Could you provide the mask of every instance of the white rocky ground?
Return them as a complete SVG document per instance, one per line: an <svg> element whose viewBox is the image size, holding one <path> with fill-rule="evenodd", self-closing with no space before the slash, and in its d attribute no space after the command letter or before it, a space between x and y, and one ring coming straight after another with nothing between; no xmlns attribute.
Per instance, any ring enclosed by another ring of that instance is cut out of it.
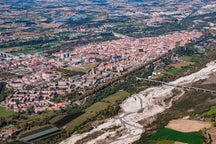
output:
<svg viewBox="0 0 216 144"><path fill-rule="evenodd" d="M163 112L167 108L171 107L173 100L177 99L185 93L183 92L177 96L173 97L169 103L165 103L164 100L172 96L172 91L173 87L164 85L162 86L149 88L137 94L134 94L123 102L121 105L121 112L116 116L112 118L108 119L102 124L99 125L95 128L89 132L81 134L74 134L69 138L60 144L72 144L85 137L97 131L103 131L105 132L98 137L87 142L89 144L105 143L120 144L128 144L133 142L139 139L141 135L144 131L143 126L138 123L138 121L147 119L159 113ZM184 85L189 84L200 80L208 78L209 74L216 72L216 62L211 62L204 68L197 72L187 76L180 78L170 83ZM118 130L112 131L105 131L103 130L114 126L119 126Z"/></svg>

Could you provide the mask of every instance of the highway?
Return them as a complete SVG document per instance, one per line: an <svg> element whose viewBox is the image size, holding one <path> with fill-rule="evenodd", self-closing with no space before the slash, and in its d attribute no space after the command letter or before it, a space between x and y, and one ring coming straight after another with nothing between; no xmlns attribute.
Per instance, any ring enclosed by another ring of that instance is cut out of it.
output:
<svg viewBox="0 0 216 144"><path fill-rule="evenodd" d="M195 87L182 85L175 84L167 82L160 81L156 80L146 79L148 78L142 78L136 77L137 80L143 80L157 83L164 84L165 85L174 87L179 88L191 89L199 91L208 92L215 94L216 94L216 91L215 90L211 90L202 88Z"/></svg>

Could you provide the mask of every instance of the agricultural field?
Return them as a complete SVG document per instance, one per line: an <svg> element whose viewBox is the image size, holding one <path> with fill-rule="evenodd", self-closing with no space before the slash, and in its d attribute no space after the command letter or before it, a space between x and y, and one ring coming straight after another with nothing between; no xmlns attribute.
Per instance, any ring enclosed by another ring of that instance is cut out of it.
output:
<svg viewBox="0 0 216 144"><path fill-rule="evenodd" d="M97 113L101 111L106 109L107 108L109 104L102 102L98 102L94 104L93 105L86 109L86 113L90 113L88 114L93 113Z"/></svg>
<svg viewBox="0 0 216 144"><path fill-rule="evenodd" d="M71 131L72 130L77 126L78 126L84 123L89 120L94 118L99 113L105 110L110 106L113 104L118 103L116 102L124 100L128 95L129 97L129 93L125 91L120 91L116 93L112 95L111 95L104 99L100 102L98 102L94 104L85 110L85 113L81 115L64 126L66 129L67 130Z"/></svg>
<svg viewBox="0 0 216 144"><path fill-rule="evenodd" d="M192 58L192 56L184 56L182 57L183 61L190 62L191 62Z"/></svg>
<svg viewBox="0 0 216 144"><path fill-rule="evenodd" d="M0 118L3 117L7 117L12 115L15 114L13 111L9 110L8 111L5 107L1 106L0 107Z"/></svg>
<svg viewBox="0 0 216 144"><path fill-rule="evenodd" d="M157 133L151 137L151 140L168 140L182 142L190 144L203 144L205 138L204 137L201 132L191 132L185 133L181 132L166 128L165 128L161 130Z"/></svg>
<svg viewBox="0 0 216 144"><path fill-rule="evenodd" d="M196 54L195 54L191 56L184 56L182 57L182 61L177 63L173 63L168 66L170 66L177 69L183 68L189 66L191 66L198 62L202 60L202 55Z"/></svg>
<svg viewBox="0 0 216 144"><path fill-rule="evenodd" d="M193 62L183 61L178 63L172 64L169 65L173 67L176 68L180 68L192 65L195 64Z"/></svg>
<svg viewBox="0 0 216 144"><path fill-rule="evenodd" d="M119 101L121 101L130 95L131 94L125 91L120 91L116 93L112 95L111 95L108 97L102 100L102 101L111 103L115 103Z"/></svg>
<svg viewBox="0 0 216 144"><path fill-rule="evenodd" d="M76 113L67 115L63 116L63 115L55 117L49 122L53 123L55 126L60 127L61 127L73 120L80 116L81 115L85 113L83 112L78 112Z"/></svg>
<svg viewBox="0 0 216 144"><path fill-rule="evenodd" d="M90 71L88 70L92 70L91 69L96 67L99 63L100 62L94 62L96 63L92 63L86 64L81 67L68 67L65 69L78 72L85 72L86 73Z"/></svg>
<svg viewBox="0 0 216 144"><path fill-rule="evenodd" d="M147 128L151 129L148 131L146 131L146 133L142 135L142 137L140 141L135 144L143 144L143 141L148 141L149 143L145 143L148 144L155 144L155 141L154 143L150 143L149 141L150 141L151 136L155 134L155 129L158 131L162 129L166 126L167 126L168 122L174 119L179 119L184 117L193 115L202 114L210 109L208 108L216 104L216 101L215 96L209 93L199 92L191 90L191 91L186 92L179 100L175 102L175 105L174 105L169 109L165 111L165 112L158 115L156 121L154 121L154 122L145 128ZM164 139L159 139L162 140ZM173 139L168 139L171 140Z"/></svg>
<svg viewBox="0 0 216 144"><path fill-rule="evenodd" d="M9 52L14 55L27 54L33 54L33 53L45 51L50 49L53 48L60 46L64 44L65 44L65 42L57 41L52 41L50 42L42 44L44 43L42 43L28 44L20 46L17 46L9 48L3 48L4 53L5 52Z"/></svg>
<svg viewBox="0 0 216 144"><path fill-rule="evenodd" d="M195 54L191 56L183 56L183 61L188 62L196 63L200 63L200 60L201 62L204 58L204 56L200 54Z"/></svg>
<svg viewBox="0 0 216 144"><path fill-rule="evenodd" d="M69 123L65 125L67 131L71 131L72 130L76 127L95 117L95 115L96 117L98 113L108 108L109 106L109 104L107 103L102 102L98 102L94 104L88 108L87 108L85 113L73 120Z"/></svg>
<svg viewBox="0 0 216 144"><path fill-rule="evenodd" d="M174 67L170 69L169 70L168 72L172 74L174 74L178 73L182 71L182 68L176 68Z"/></svg>
<svg viewBox="0 0 216 144"><path fill-rule="evenodd" d="M63 115L58 115L49 120L50 123L55 125L55 124L66 116L66 115L61 114Z"/></svg>
<svg viewBox="0 0 216 144"><path fill-rule="evenodd" d="M85 73L86 72L78 71L74 71L62 68L58 68L57 70L62 73L62 77L64 78L68 78L72 76L79 75L84 75Z"/></svg>
<svg viewBox="0 0 216 144"><path fill-rule="evenodd" d="M169 124L165 127L167 128L182 132L193 132L197 131L197 132L205 128L209 128L213 126L212 125L210 122L206 122L194 120L180 119L176 119L178 120L173 120L169 122Z"/></svg>
<svg viewBox="0 0 216 144"><path fill-rule="evenodd" d="M151 139L150 143L153 144L173 144L177 142L180 143L180 142L184 143L193 144L202 144L205 139L205 138L202 133L201 130L205 128L211 128L212 126L212 124L208 122L199 121L195 120L181 119L177 119L175 120L171 120L165 128L161 130L157 133L152 136L151 135Z"/></svg>
<svg viewBox="0 0 216 144"><path fill-rule="evenodd" d="M158 140L160 141L156 141L155 144L175 144L175 141L167 140Z"/></svg>

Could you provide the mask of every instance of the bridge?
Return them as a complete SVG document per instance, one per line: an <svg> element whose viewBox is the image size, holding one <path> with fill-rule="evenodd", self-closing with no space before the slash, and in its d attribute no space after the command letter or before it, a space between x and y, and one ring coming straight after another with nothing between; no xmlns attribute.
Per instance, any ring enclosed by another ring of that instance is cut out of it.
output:
<svg viewBox="0 0 216 144"><path fill-rule="evenodd" d="M17 59L19 57L6 53L0 51L0 57L3 58L8 58Z"/></svg>
<svg viewBox="0 0 216 144"><path fill-rule="evenodd" d="M169 86L179 88L183 88L191 90L192 89L198 91L209 92L213 94L216 94L216 91L202 88L195 87L182 85L175 84L167 82L160 81L156 80L146 79L148 78L142 78L136 77L137 80L143 80L153 82L158 83Z"/></svg>

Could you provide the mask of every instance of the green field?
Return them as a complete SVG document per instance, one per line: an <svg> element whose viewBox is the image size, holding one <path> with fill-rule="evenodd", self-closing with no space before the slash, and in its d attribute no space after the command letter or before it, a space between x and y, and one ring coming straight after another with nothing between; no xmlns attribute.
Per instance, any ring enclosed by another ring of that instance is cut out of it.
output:
<svg viewBox="0 0 216 144"><path fill-rule="evenodd" d="M41 52L49 49L55 47L65 44L62 42L58 41L54 41L52 42L43 44L43 43L34 44L30 45L24 45L19 48L14 51L9 52L14 55L26 54L30 54L38 52Z"/></svg>
<svg viewBox="0 0 216 144"><path fill-rule="evenodd" d="M98 102L94 104L88 108L87 108L85 113L73 120L66 125L66 130L69 131L73 130L75 127L80 125L90 119L95 118L93 117L97 116L98 113L108 108L109 106L109 104L107 103L102 102Z"/></svg>
<svg viewBox="0 0 216 144"><path fill-rule="evenodd" d="M173 68L175 67L171 68L168 72L172 74L174 74L178 73L182 71L182 68Z"/></svg>
<svg viewBox="0 0 216 144"><path fill-rule="evenodd" d="M95 117L99 113L105 110L110 106L113 104L119 102L117 101L122 101L124 99L128 96L129 96L129 93L125 91L120 91L116 93L112 95L111 95L104 99L100 102L98 102L94 104L85 110L85 113L73 120L67 124L65 126L67 131L71 131L72 130L77 126L81 125L82 124L88 120L89 120Z"/></svg>
<svg viewBox="0 0 216 144"><path fill-rule="evenodd" d="M205 138L204 137L201 132L193 132L185 133L181 132L166 128L165 128L161 130L157 133L151 137L151 140L166 140L177 141L186 143L191 144L203 144Z"/></svg>
<svg viewBox="0 0 216 144"><path fill-rule="evenodd" d="M209 111L208 111L203 114L207 117L215 116L216 114L216 106L212 106Z"/></svg>
<svg viewBox="0 0 216 144"><path fill-rule="evenodd" d="M66 69L73 71L84 72L86 73L93 68L95 68L99 63L100 62L96 62L92 63L86 64L81 67L67 67Z"/></svg>
<svg viewBox="0 0 216 144"><path fill-rule="evenodd" d="M140 143L143 144L174 144L175 142L176 141L168 140L150 140L148 141Z"/></svg>
<svg viewBox="0 0 216 144"><path fill-rule="evenodd" d="M184 61L191 62L192 56L183 56L182 58Z"/></svg>
<svg viewBox="0 0 216 144"><path fill-rule="evenodd" d="M64 115L58 115L49 120L50 123L53 124L54 124L61 119L62 119L66 116Z"/></svg>
<svg viewBox="0 0 216 144"><path fill-rule="evenodd" d="M175 142L176 141L168 140L151 140L149 141L141 143L144 144L174 144Z"/></svg>
<svg viewBox="0 0 216 144"><path fill-rule="evenodd" d="M111 95L108 97L102 100L102 101L111 103L115 103L119 101L121 101L126 98L126 97L130 95L131 94L125 91L120 91L116 93L112 95Z"/></svg>
<svg viewBox="0 0 216 144"><path fill-rule="evenodd" d="M0 106L0 117L6 117L10 116L14 114L14 112L10 110L6 110L6 108L2 106Z"/></svg>
<svg viewBox="0 0 216 144"><path fill-rule="evenodd" d="M175 141L167 140L158 140L160 141L156 141L155 144L174 144Z"/></svg>
<svg viewBox="0 0 216 144"><path fill-rule="evenodd" d="M195 54L191 56L183 56L183 60L189 62L193 62L197 63L198 61L198 63L203 60L204 56L203 58L203 55Z"/></svg>
<svg viewBox="0 0 216 144"><path fill-rule="evenodd" d="M193 62L183 61L178 63L172 64L169 65L173 67L176 68L180 68L192 65L195 64Z"/></svg>
<svg viewBox="0 0 216 144"><path fill-rule="evenodd" d="M99 112L107 108L109 104L102 102L98 102L94 104L93 105L86 109L86 113L91 114L93 113L94 114Z"/></svg>
<svg viewBox="0 0 216 144"><path fill-rule="evenodd" d="M62 73L62 77L64 78L68 78L76 75L84 75L85 73L86 72L78 71L74 71L62 68L57 68L57 72L58 71Z"/></svg>

